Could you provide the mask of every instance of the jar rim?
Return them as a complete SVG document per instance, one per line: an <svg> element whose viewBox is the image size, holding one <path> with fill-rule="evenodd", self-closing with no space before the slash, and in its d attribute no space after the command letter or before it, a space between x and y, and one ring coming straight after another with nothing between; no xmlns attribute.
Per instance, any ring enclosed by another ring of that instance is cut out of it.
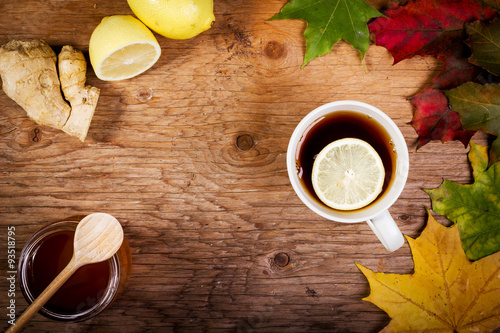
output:
<svg viewBox="0 0 500 333"><path fill-rule="evenodd" d="M61 231L75 231L78 224L78 221L57 221L49 224L36 231L27 241L21 252L19 260L18 269L19 285L25 299L30 305L36 298L31 291L28 279L28 260L33 257L40 246L47 237ZM120 269L121 265L119 256L115 254L108 260L110 268L109 279L108 284L103 294L96 304L90 308L80 312L69 314L58 313L49 309L44 306L39 310L39 313L50 319L68 322L77 322L86 320L95 316L103 311L113 302L117 295L119 287L121 274Z"/></svg>

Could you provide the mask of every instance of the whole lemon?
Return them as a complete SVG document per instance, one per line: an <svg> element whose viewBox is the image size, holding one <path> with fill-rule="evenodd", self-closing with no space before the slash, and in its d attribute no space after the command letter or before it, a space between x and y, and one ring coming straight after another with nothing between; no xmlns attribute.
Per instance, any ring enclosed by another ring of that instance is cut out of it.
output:
<svg viewBox="0 0 500 333"><path fill-rule="evenodd" d="M159 34L172 39L188 39L193 37L210 28L215 20L213 12L213 0L127 0L130 7L136 16L151 29Z"/></svg>

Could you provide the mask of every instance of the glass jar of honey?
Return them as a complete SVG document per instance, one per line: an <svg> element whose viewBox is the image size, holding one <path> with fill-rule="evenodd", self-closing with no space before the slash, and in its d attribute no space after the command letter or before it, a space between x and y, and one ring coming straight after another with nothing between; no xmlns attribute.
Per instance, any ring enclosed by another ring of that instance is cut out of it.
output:
<svg viewBox="0 0 500 333"><path fill-rule="evenodd" d="M38 312L51 319L69 322L76 322L90 319L108 308L124 289L130 276L131 268L131 256L127 241L124 239L123 244L116 254L106 261L82 266L75 272ZM20 288L27 302L31 304L69 262L73 254L73 243L74 235L78 222L72 221L63 221L50 224L39 230L28 240L20 255L18 270Z"/></svg>

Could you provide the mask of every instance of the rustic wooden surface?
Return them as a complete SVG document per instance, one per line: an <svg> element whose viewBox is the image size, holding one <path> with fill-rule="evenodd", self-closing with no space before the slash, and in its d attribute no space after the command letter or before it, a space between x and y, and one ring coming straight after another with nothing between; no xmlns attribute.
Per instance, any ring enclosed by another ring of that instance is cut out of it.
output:
<svg viewBox="0 0 500 333"><path fill-rule="evenodd" d="M50 222L100 211L114 215L122 223L132 251L133 268L129 287L104 314L84 323L62 324L37 314L27 326L25 332L161 332L377 332L389 323L389 316L372 304L361 300L370 293L368 284L355 262L377 271L410 274L414 268L408 243L392 254L386 251L365 223L345 224L327 221L308 210L295 195L287 177L285 158L289 137L300 119L313 109L332 100L352 99L370 103L386 112L400 126L410 150L410 175L402 196L390 210L403 233L417 238L425 224L430 201L423 189L437 187L444 177L463 184L472 181L465 149L461 143L431 143L416 151L416 134L410 123L413 110L408 100L438 75L442 64L431 58L414 58L393 66L390 54L383 48L371 46L366 56L364 70L358 53L343 41L333 47L333 54L318 58L301 70L305 46L303 21L266 21L281 9L287 0L254 1L215 0L216 23L210 30L188 41L176 41L157 36L163 52L159 62L145 74L123 82L100 82L89 67L88 82L101 89L101 97L87 138L84 143L59 131L32 123L21 108L0 91L0 252L2 277L6 271L7 228L15 225L17 257L29 235ZM88 0L2 1L0 5L0 45L14 39L44 38L56 50L67 43L87 52L91 32L105 15L132 14L125 0ZM1 327L7 328L8 283L3 277L0 281ZM18 289L15 297L18 316L27 306Z"/></svg>

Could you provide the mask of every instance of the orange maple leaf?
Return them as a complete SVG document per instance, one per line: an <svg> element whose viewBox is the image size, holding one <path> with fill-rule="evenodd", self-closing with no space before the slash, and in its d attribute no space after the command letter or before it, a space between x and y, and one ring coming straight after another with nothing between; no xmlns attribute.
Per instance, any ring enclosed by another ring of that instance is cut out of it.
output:
<svg viewBox="0 0 500 333"><path fill-rule="evenodd" d="M457 226L447 227L440 224L429 214L427 226L416 240L406 236L411 248L415 267L413 274L400 275L396 274L376 273L356 263L368 280L371 290L370 295L363 299L376 305L387 313L392 318L389 324L381 332L491 332L500 326L500 251L475 262L469 262L462 249Z"/></svg>

